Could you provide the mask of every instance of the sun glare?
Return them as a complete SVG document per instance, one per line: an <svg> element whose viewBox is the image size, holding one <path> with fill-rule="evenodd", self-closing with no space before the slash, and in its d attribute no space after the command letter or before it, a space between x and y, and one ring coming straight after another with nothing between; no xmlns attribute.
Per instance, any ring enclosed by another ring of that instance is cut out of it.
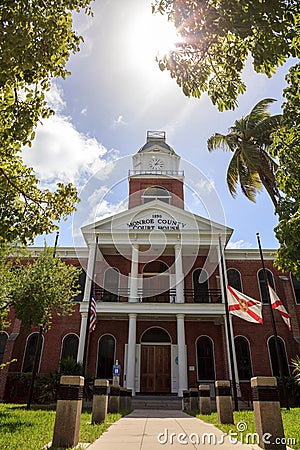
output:
<svg viewBox="0 0 300 450"><path fill-rule="evenodd" d="M129 41L130 51L133 57L137 58L140 62L154 60L156 56L162 57L170 51L175 49L175 45L179 39L174 24L167 21L163 16L150 14L143 17L139 17L139 19L132 28L130 32Z"/></svg>

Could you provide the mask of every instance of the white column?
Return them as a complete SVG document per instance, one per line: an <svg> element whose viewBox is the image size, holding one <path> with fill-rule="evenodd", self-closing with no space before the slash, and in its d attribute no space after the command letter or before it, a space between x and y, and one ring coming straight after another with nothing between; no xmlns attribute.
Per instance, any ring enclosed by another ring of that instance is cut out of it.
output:
<svg viewBox="0 0 300 450"><path fill-rule="evenodd" d="M175 244L174 248L175 252L175 268L176 290L176 303L184 303L184 277L183 273L182 254L182 246L179 244Z"/></svg>
<svg viewBox="0 0 300 450"><path fill-rule="evenodd" d="M85 338L87 322L87 313L81 313L81 321L80 334L78 350L77 358L77 362L82 363L83 361L84 350Z"/></svg>
<svg viewBox="0 0 300 450"><path fill-rule="evenodd" d="M138 266L139 248L137 244L133 244L135 245L132 245L132 251L131 268L129 292L129 302L136 302L138 299Z"/></svg>
<svg viewBox="0 0 300 450"><path fill-rule="evenodd" d="M132 394L135 395L135 381L136 363L135 365L136 357L136 322L137 314L129 314L129 324L128 339L127 362L127 375L126 384L127 388L132 389Z"/></svg>
<svg viewBox="0 0 300 450"><path fill-rule="evenodd" d="M83 301L82 304L88 304L89 302L92 284L92 280L94 267L94 263L97 249L97 246L95 242L88 244L89 249L87 269L85 285ZM87 313L81 313L81 324L79 342L77 358L78 363L83 361L84 349L86 331L87 323Z"/></svg>
<svg viewBox="0 0 300 450"><path fill-rule="evenodd" d="M237 385L237 391L240 396L239 376L238 375L236 355L234 340L234 336L232 322L232 317L229 313L230 330L232 347L233 355L233 361L235 377ZM226 267L225 254L223 258L224 264L225 280L224 284L221 262L221 257L220 250L219 246L217 246L219 266L220 283L221 287L222 299L223 303L225 302L225 298L224 285L227 286L228 284ZM225 332L226 338L227 356L229 369L230 379L232 379L232 374L230 361L229 342L229 337L227 328L226 323L226 317L224 317Z"/></svg>
<svg viewBox="0 0 300 450"><path fill-rule="evenodd" d="M178 396L183 397L183 390L187 390L187 360L186 356L185 335L185 329L184 314L177 314L177 333L178 355L178 372L179 376L178 385Z"/></svg>

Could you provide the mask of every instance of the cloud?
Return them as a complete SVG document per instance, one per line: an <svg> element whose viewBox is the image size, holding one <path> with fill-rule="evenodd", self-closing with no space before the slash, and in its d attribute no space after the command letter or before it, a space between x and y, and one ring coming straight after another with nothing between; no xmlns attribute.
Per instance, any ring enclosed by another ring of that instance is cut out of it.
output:
<svg viewBox="0 0 300 450"><path fill-rule="evenodd" d="M123 125L126 125L126 122L124 120L122 115L120 115L117 117L118 118L114 120L113 125L115 127Z"/></svg>
<svg viewBox="0 0 300 450"><path fill-rule="evenodd" d="M36 135L31 148L23 148L23 154L24 162L29 166L33 167L43 187L53 188L57 182L71 182L81 188L87 181L92 176L97 172L102 171L109 172L111 166L109 162L117 156L116 151L110 152L96 139L78 131L72 123L70 119L62 114L62 112L66 105L63 96L62 89L54 83L47 95L48 105L55 110L56 114L45 120L36 128ZM109 163L105 157L108 154Z"/></svg>
<svg viewBox="0 0 300 450"><path fill-rule="evenodd" d="M66 103L63 98L63 91L61 87L54 82L52 82L50 90L46 92L45 97L49 107L58 113L64 111L62 110L66 107Z"/></svg>
<svg viewBox="0 0 300 450"><path fill-rule="evenodd" d="M229 242L227 246L227 249L248 249L253 248L252 244L243 240L238 240L240 241L233 242Z"/></svg>
<svg viewBox="0 0 300 450"><path fill-rule="evenodd" d="M44 124L37 126L36 137L31 148L26 148L23 152L24 160L27 165L32 166L41 180L45 183L50 183L54 181L67 182L71 182L77 185L81 185L87 178L106 166L106 162L103 156L107 153L107 149L100 143L95 138L91 138L82 133L78 132L68 118L59 115L55 115L44 121Z"/></svg>

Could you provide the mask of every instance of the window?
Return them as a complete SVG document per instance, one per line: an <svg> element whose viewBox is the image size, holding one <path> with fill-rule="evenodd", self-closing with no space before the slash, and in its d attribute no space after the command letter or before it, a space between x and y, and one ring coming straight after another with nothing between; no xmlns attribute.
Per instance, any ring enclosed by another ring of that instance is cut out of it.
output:
<svg viewBox="0 0 300 450"><path fill-rule="evenodd" d="M155 200L159 200L166 203L170 204L171 195L170 194L168 190L162 187L156 186L152 186L154 187L150 187L145 190L142 196L142 199L143 203L147 203L152 201Z"/></svg>
<svg viewBox="0 0 300 450"><path fill-rule="evenodd" d="M142 335L141 342L146 343L170 343L170 337L168 333L163 329L159 328L150 328Z"/></svg>
<svg viewBox="0 0 300 450"><path fill-rule="evenodd" d="M229 286L230 286L239 291L240 292L242 292L242 289L241 276L239 271L233 268L231 268L227 270L227 277Z"/></svg>
<svg viewBox="0 0 300 450"><path fill-rule="evenodd" d="M239 378L241 380L250 380L252 376L252 370L250 354L250 348L248 340L242 336L238 336L234 339L236 355L238 372Z"/></svg>
<svg viewBox="0 0 300 450"><path fill-rule="evenodd" d="M104 278L104 282L103 301L114 302L118 301L119 297L119 272L117 269L113 268L109 268L105 271Z"/></svg>
<svg viewBox="0 0 300 450"><path fill-rule="evenodd" d="M0 332L0 364L2 364L7 340L8 338L8 334L5 332Z"/></svg>
<svg viewBox="0 0 300 450"><path fill-rule="evenodd" d="M193 277L194 297L194 302L197 303L208 303L209 301L209 293L208 276L207 272L203 269L196 269L193 273Z"/></svg>
<svg viewBox="0 0 300 450"><path fill-rule="evenodd" d="M98 350L97 377L104 379L112 379L112 374L115 357L115 340L113 336L109 335L104 335L99 339Z"/></svg>
<svg viewBox="0 0 300 450"><path fill-rule="evenodd" d="M214 358L213 345L212 341L209 337L205 336L200 336L197 341L197 351L198 373L198 380L215 380Z"/></svg>
<svg viewBox="0 0 300 450"><path fill-rule="evenodd" d="M260 293L262 303L268 303L267 288L266 284L265 283L263 269L260 269L258 273L258 277ZM272 273L270 270L266 269L267 277L269 283L274 290L275 292L275 289L274 278Z"/></svg>
<svg viewBox="0 0 300 450"><path fill-rule="evenodd" d="M300 304L300 282L292 273L291 276L294 291L295 295L296 303L299 304Z"/></svg>
<svg viewBox="0 0 300 450"><path fill-rule="evenodd" d="M271 364L271 367L273 376L275 376L279 377L279 367L274 336L273 336L269 338L268 343L269 352ZM289 371L287 357L286 353L285 344L282 338L278 337L279 356L281 360L282 364L283 372L283 376L289 377Z"/></svg>
<svg viewBox="0 0 300 450"><path fill-rule="evenodd" d="M67 334L63 339L62 344L61 355L61 359L66 359L71 358L76 361L77 360L77 356L79 341L79 337L75 334Z"/></svg>
<svg viewBox="0 0 300 450"><path fill-rule="evenodd" d="M86 273L83 269L79 276L78 281L79 287L78 285L78 290L80 291L76 297L74 297L74 301L76 302L80 302L83 301L84 292L85 286L86 277Z"/></svg>
<svg viewBox="0 0 300 450"><path fill-rule="evenodd" d="M24 358L23 363L22 371L25 372L32 372L35 354L38 338L38 334L37 332L30 334L27 339ZM40 351L38 364L38 368L39 366L41 358L42 348L44 337L42 336L41 350Z"/></svg>

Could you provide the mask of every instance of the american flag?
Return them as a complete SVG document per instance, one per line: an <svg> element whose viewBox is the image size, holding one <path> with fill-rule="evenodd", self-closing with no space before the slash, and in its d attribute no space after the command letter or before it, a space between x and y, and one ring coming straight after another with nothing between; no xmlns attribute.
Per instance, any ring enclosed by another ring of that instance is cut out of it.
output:
<svg viewBox="0 0 300 450"><path fill-rule="evenodd" d="M97 319L96 308L96 303L94 295L93 295L91 300L90 313L89 334L95 330L96 326Z"/></svg>

